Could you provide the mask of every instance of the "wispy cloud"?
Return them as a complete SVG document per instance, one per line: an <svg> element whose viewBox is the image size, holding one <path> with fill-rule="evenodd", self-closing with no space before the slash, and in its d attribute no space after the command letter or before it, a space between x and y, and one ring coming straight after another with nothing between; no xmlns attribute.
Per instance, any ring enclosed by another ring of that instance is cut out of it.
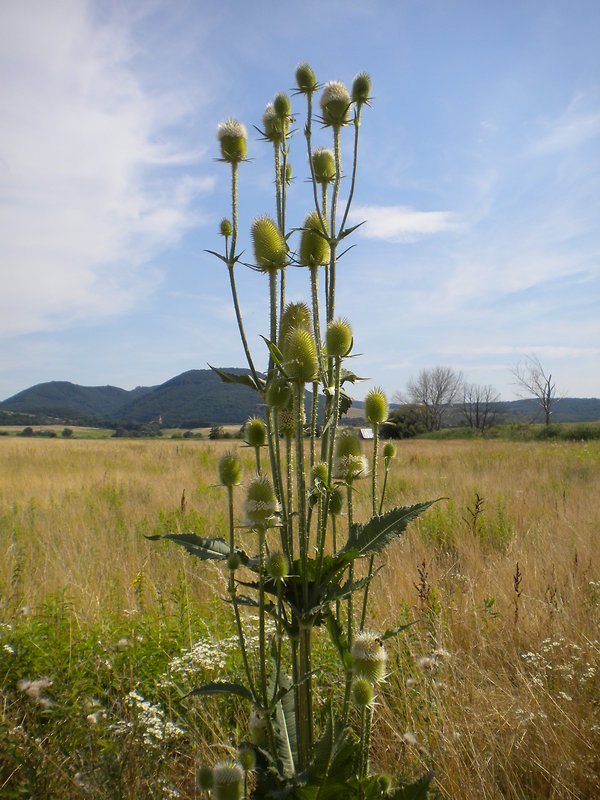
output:
<svg viewBox="0 0 600 800"><path fill-rule="evenodd" d="M420 211L408 206L355 206L352 210L350 216L353 222L367 220L360 230L362 237L384 240L390 242L410 242L441 233L457 229L459 225L453 213L448 211Z"/></svg>
<svg viewBox="0 0 600 800"><path fill-rule="evenodd" d="M579 94L558 118L545 124L545 130L542 135L531 143L530 152L535 155L549 155L577 149L591 140L600 135L600 108L582 109L582 105L587 101L583 94Z"/></svg>
<svg viewBox="0 0 600 800"><path fill-rule="evenodd" d="M75 319L99 318L123 311L157 286L162 275L148 264L159 252L176 243L193 223L193 204L198 195L211 189L211 180L186 176L185 166L198 160L201 153L169 138L169 128L185 114L170 101L161 102L161 96L145 91L132 66L133 51L126 25L94 22L87 3L64 0L52 3L36 0L23 4L3 4L0 11L0 70L3 77L3 123L0 129L0 261L4 274L0 305L0 334L15 334L57 328Z"/></svg>

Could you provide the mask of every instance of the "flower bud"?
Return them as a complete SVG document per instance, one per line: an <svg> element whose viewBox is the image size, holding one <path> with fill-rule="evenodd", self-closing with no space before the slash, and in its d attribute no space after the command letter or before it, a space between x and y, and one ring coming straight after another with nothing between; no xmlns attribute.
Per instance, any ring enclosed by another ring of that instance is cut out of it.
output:
<svg viewBox="0 0 600 800"><path fill-rule="evenodd" d="M342 491L339 487L335 487L331 492L329 498L329 513L333 516L339 516L341 513L343 505L343 495Z"/></svg>
<svg viewBox="0 0 600 800"><path fill-rule="evenodd" d="M353 343L353 337L352 330L348 321L340 319L330 321L327 328L326 335L326 349L329 356L338 358L346 356L351 350Z"/></svg>
<svg viewBox="0 0 600 800"><path fill-rule="evenodd" d="M227 760L218 763L214 769L214 780L213 793L216 800L241 800L243 789L244 774L242 768L238 762L231 760Z"/></svg>
<svg viewBox="0 0 600 800"><path fill-rule="evenodd" d="M262 216L255 219L252 225L251 233L254 245L255 259L257 266L264 271L269 271L273 269L280 269L285 266L287 257L287 248L284 237L275 222L269 216Z"/></svg>
<svg viewBox="0 0 600 800"><path fill-rule="evenodd" d="M226 218L222 218L220 225L220 234L225 237L228 237L232 235L232 224L230 220Z"/></svg>
<svg viewBox="0 0 600 800"><path fill-rule="evenodd" d="M352 684L352 691L354 702L360 707L368 706L374 701L374 691L372 683L365 678L355 678Z"/></svg>
<svg viewBox="0 0 600 800"><path fill-rule="evenodd" d="M328 481L328 468L326 462L318 462L313 465L311 472L312 482L314 485L318 481L327 485Z"/></svg>
<svg viewBox="0 0 600 800"><path fill-rule="evenodd" d="M283 348L288 333L293 329L302 327L309 331L312 329L311 315L308 306L304 303L289 303L285 308L280 321L279 332L279 348Z"/></svg>
<svg viewBox="0 0 600 800"><path fill-rule="evenodd" d="M368 102L371 89L371 77L365 72L360 72L355 78L352 87L352 99L358 106Z"/></svg>
<svg viewBox="0 0 600 800"><path fill-rule="evenodd" d="M254 770L256 766L256 755L254 749L248 745L243 745L238 750L238 760L245 772L250 772Z"/></svg>
<svg viewBox="0 0 600 800"><path fill-rule="evenodd" d="M274 376L266 388L265 400L267 405L273 408L280 409L284 408L289 405L292 395L290 386L283 376Z"/></svg>
<svg viewBox="0 0 600 800"><path fill-rule="evenodd" d="M255 417L248 420L245 427L244 437L247 444L252 447L263 447L266 443L266 427L264 421L257 417Z"/></svg>
<svg viewBox="0 0 600 800"><path fill-rule="evenodd" d="M250 714L248 721L251 739L253 744L259 747L264 746L267 742L267 723L263 715L259 710L255 709Z"/></svg>
<svg viewBox="0 0 600 800"><path fill-rule="evenodd" d="M297 66L296 75L296 82L300 92L306 94L310 94L314 92L318 86L315 74L311 67L305 62Z"/></svg>
<svg viewBox="0 0 600 800"><path fill-rule="evenodd" d="M263 131L266 139L272 142L277 143L282 140L284 131L281 119L278 116L272 103L268 103L263 114L262 121Z"/></svg>
<svg viewBox="0 0 600 800"><path fill-rule="evenodd" d="M375 633L368 631L362 631L356 635L351 651L353 659L353 669L355 677L364 678L374 684L383 679L385 675L385 671L387 656L383 641Z"/></svg>
<svg viewBox="0 0 600 800"><path fill-rule="evenodd" d="M288 186L291 184L293 176L292 171L292 165L288 162L286 165L285 181Z"/></svg>
<svg viewBox="0 0 600 800"><path fill-rule="evenodd" d="M287 560L282 552L275 552L270 555L266 566L268 575L275 580L282 580L288 575L288 565Z"/></svg>
<svg viewBox="0 0 600 800"><path fill-rule="evenodd" d="M330 248L328 240L323 235L318 213L314 211L306 217L301 237L299 253L299 263L305 266L313 267L328 264L330 257Z"/></svg>
<svg viewBox="0 0 600 800"><path fill-rule="evenodd" d="M236 571L240 567L241 563L241 558L238 552L234 551L229 553L226 560L227 566L230 571Z"/></svg>
<svg viewBox="0 0 600 800"><path fill-rule="evenodd" d="M212 789L214 784L214 773L212 768L206 765L201 765L197 771L197 778L198 786L201 791L208 791Z"/></svg>
<svg viewBox="0 0 600 800"><path fill-rule="evenodd" d="M233 486L240 483L242 472L242 464L237 454L230 452L226 452L221 458L218 463L218 469L219 479L222 485L227 486Z"/></svg>
<svg viewBox="0 0 600 800"><path fill-rule="evenodd" d="M220 143L222 158L226 161L233 164L242 161L246 157L247 147L247 132L245 126L236 120L230 118L218 125L217 137Z"/></svg>
<svg viewBox="0 0 600 800"><path fill-rule="evenodd" d="M317 349L312 335L309 330L299 327L289 331L284 342L283 352L285 369L287 374L291 380L301 384L313 381L317 377L318 369L318 360Z"/></svg>
<svg viewBox="0 0 600 800"><path fill-rule="evenodd" d="M386 442L383 449L383 457L388 461L394 458L396 454L396 449L395 445L391 442Z"/></svg>
<svg viewBox="0 0 600 800"><path fill-rule="evenodd" d="M249 527L258 528L265 528L269 527L273 516L279 509L272 484L266 476L258 476L249 485L245 502L243 508L246 523Z"/></svg>
<svg viewBox="0 0 600 800"><path fill-rule="evenodd" d="M347 123L349 114L349 110L352 100L345 85L339 81L330 81L325 84L320 102L323 120L326 125L338 127Z"/></svg>
<svg viewBox="0 0 600 800"><path fill-rule="evenodd" d="M351 430L344 430L339 433L336 440L333 469L334 471L334 477L347 481L365 477L368 473L368 463L366 459L362 454L360 442L357 435Z"/></svg>
<svg viewBox="0 0 600 800"><path fill-rule="evenodd" d="M373 388L367 395L365 399L365 417L371 424L376 425L383 423L387 419L388 409L387 400L382 390L378 388Z"/></svg>
<svg viewBox="0 0 600 800"><path fill-rule="evenodd" d="M289 118L291 114L291 103L289 98L284 92L279 92L275 97L273 103L274 111L279 118L285 120Z"/></svg>
<svg viewBox="0 0 600 800"><path fill-rule="evenodd" d="M319 184L327 184L334 181L336 172L334 154L332 150L325 148L316 148L312 154L312 162L315 179Z"/></svg>

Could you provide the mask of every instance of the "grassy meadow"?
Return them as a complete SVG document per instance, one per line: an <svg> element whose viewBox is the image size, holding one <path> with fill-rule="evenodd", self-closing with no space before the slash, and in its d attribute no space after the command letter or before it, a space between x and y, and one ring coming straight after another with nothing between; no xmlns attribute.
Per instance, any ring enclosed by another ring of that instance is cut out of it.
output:
<svg viewBox="0 0 600 800"><path fill-rule="evenodd" d="M242 702L185 698L190 689L205 680L228 679L240 669L222 571L213 563L199 563L168 542L148 542L143 536L181 530L208 536L224 535L227 523L225 490L216 485L216 461L225 450L240 449L247 477L254 472L254 453L234 441L31 439L4 437L0 439L0 789L0 798L202 797L194 778L197 759L223 757L233 724L240 741L245 738L248 709ZM474 799L600 798L600 442L430 441L400 441L388 482L387 507L442 497L387 553L387 566L374 580L373 629L412 624L390 643L390 671L377 717L373 760L379 768L413 778L432 768L439 797ZM355 518L368 519L369 490L357 483ZM336 658L324 641L320 656L336 674ZM324 698L331 673L316 676Z"/></svg>

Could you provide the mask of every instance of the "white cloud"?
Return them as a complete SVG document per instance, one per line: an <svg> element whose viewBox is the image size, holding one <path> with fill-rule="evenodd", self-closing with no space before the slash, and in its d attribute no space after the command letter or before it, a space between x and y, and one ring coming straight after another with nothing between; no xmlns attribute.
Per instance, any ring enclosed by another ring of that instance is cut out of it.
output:
<svg viewBox="0 0 600 800"><path fill-rule="evenodd" d="M426 237L456 229L458 224L453 213L446 211L419 211L408 206L355 206L352 210L350 215L352 222L367 221L360 229L361 236L393 242L411 242Z"/></svg>
<svg viewBox="0 0 600 800"><path fill-rule="evenodd" d="M585 102L586 98L580 94L573 101L561 116L546 125L546 132L531 144L530 151L535 155L550 155L577 149L600 134L600 110L596 109L581 110L580 105Z"/></svg>
<svg viewBox="0 0 600 800"><path fill-rule="evenodd" d="M0 9L0 74L3 90L3 120L0 132L0 258L3 291L0 296L0 334L14 334L53 329L74 320L108 316L132 307L140 297L154 290L162 278L148 263L167 247L173 245L193 223L192 204L197 194L211 189L210 180L186 177L184 166L198 160L200 153L169 141L167 129L184 114L173 101L145 91L131 63L134 50L123 17L119 23L93 23L90 6L78 0L30 0L25 3L3 4Z"/></svg>

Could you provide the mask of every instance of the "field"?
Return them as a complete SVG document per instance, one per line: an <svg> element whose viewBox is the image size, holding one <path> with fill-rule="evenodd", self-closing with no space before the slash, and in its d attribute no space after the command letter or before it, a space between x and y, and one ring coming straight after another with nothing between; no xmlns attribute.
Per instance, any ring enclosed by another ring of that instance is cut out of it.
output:
<svg viewBox="0 0 600 800"><path fill-rule="evenodd" d="M225 534L226 500L216 481L217 457L240 442L34 439L3 437L0 446L0 797L70 798L87 797L201 797L195 783L195 763L199 757L217 758L225 752L232 725L243 740L248 708L219 701L202 702L183 697L198 681L228 676L239 667L229 612L223 600L225 576L214 564L198 563L167 542L148 542L143 536L179 530L210 536ZM412 441L400 442L389 482L387 506L441 498L392 549L374 588L374 629L413 622L393 643L394 659L376 718L374 762L382 769L413 778L432 768L440 797L478 799L597 798L600 794L600 442ZM358 487L356 517L367 519L367 493ZM253 452L240 448L247 476L253 472ZM321 657L336 671L335 655L323 644Z"/></svg>

